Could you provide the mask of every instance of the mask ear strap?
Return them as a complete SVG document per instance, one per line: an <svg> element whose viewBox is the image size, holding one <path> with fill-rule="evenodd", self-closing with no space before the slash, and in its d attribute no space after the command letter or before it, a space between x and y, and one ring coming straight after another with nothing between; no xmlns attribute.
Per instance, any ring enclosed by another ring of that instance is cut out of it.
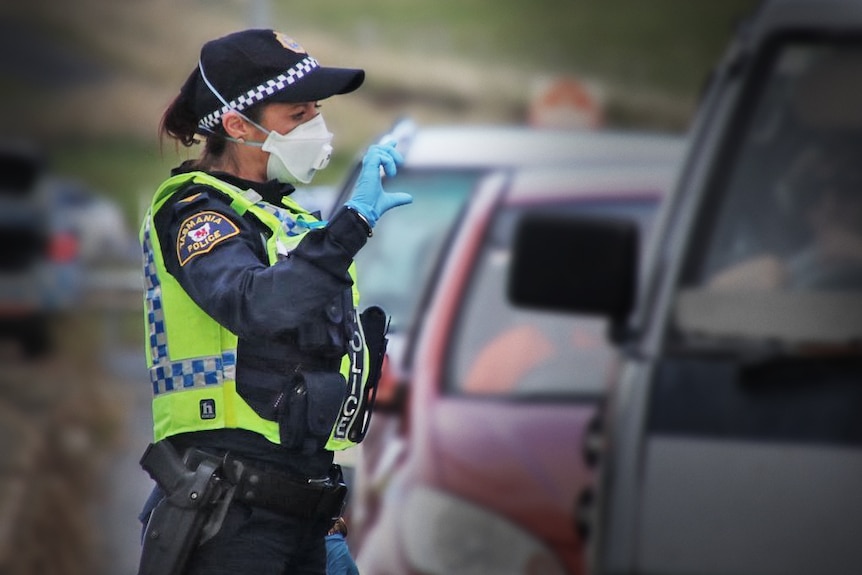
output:
<svg viewBox="0 0 862 575"><path fill-rule="evenodd" d="M232 107L212 84L208 79L204 71L201 60L199 60L198 64L198 68L200 73L203 80L206 85L210 90L219 100L226 108L231 109Z"/></svg>
<svg viewBox="0 0 862 575"><path fill-rule="evenodd" d="M271 132L248 117L225 100L225 99L212 84L208 79L204 71L201 60L198 61L198 67L201 77L208 88L228 110L225 111L234 111L247 121L267 135ZM261 147L263 143L255 142L247 142L239 140L224 134L224 137L230 141ZM207 128L207 130L214 134L213 130Z"/></svg>

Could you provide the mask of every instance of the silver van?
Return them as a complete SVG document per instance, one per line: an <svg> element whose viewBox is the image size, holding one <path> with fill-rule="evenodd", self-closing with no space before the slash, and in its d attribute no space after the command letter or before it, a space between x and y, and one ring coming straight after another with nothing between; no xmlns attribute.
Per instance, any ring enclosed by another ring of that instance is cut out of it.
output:
<svg viewBox="0 0 862 575"><path fill-rule="evenodd" d="M609 386L607 403L581 450L600 475L597 489L579 495L577 520L590 539L592 574L613 574L848 574L862 572L862 340L862 0L776 0L764 2L744 25L713 72L690 133L689 150L675 187L663 207L645 257L646 279L638 279L636 226L624 221L571 220L560 217L526 218L520 224L510 279L510 296L517 304L599 315L613 320L609 336L616 343L625 367Z"/></svg>

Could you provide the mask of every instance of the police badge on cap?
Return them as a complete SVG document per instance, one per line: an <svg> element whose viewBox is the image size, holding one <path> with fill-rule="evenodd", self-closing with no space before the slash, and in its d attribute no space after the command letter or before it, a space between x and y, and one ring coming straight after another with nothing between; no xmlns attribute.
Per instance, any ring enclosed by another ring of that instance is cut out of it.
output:
<svg viewBox="0 0 862 575"><path fill-rule="evenodd" d="M275 38L281 45L290 50L296 53L304 54L307 53L303 47L297 42L292 38L281 32L274 31Z"/></svg>

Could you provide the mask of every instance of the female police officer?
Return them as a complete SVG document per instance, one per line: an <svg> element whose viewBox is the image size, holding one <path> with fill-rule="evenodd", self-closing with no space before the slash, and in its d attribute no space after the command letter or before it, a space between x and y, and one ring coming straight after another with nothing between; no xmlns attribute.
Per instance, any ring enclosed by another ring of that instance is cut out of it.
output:
<svg viewBox="0 0 862 575"><path fill-rule="evenodd" d="M325 570L325 534L341 510L345 489L332 453L360 441L370 376L382 358L383 323L359 315L352 260L384 211L413 201L409 195L383 192L380 170L393 176L401 157L392 144L370 146L350 200L324 223L290 199L294 182L306 183L329 162L331 137L318 109L320 99L357 90L365 78L362 70L323 67L292 39L273 30L244 30L204 44L198 65L164 114L160 133L190 147L202 135L206 146L198 159L184 162L157 191L140 233L145 255L147 355L153 389L154 441L141 463L159 484L141 516L146 522L140 573L188 573L323 574Z"/></svg>

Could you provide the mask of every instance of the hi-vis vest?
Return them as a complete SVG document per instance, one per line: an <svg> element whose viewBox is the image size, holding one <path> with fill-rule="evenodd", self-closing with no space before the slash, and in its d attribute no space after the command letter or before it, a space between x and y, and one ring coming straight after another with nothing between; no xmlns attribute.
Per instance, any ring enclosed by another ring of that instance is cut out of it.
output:
<svg viewBox="0 0 862 575"><path fill-rule="evenodd" d="M288 197L282 200L287 209L260 202L260 196L251 190L243 191L203 172L191 172L174 176L165 181L156 192L139 234L144 251L146 351L153 392L154 441L179 433L228 428L238 428L256 432L275 444L281 443L278 422L260 417L236 390L237 337L205 313L188 295L165 267L158 237L152 227L153 216L176 191L190 184L205 184L222 192L232 199L231 207L241 216L248 211L273 231L266 244L270 266L297 245L311 226L320 225L314 217ZM347 394L325 447L329 450L341 450L357 445L346 436L364 398L368 374L368 353L358 316L356 322L359 335L350 344L347 354L342 358L340 371L347 382ZM359 299L353 264L348 271L354 280L352 291L355 315Z"/></svg>

